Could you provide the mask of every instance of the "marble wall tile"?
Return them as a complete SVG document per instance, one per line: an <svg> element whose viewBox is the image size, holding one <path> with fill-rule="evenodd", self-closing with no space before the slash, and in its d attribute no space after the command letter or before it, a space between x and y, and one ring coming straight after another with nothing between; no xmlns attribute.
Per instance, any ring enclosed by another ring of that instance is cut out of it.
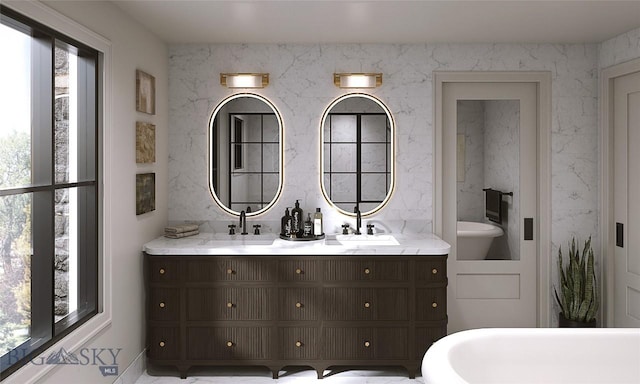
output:
<svg viewBox="0 0 640 384"><path fill-rule="evenodd" d="M484 180L485 186L507 193L512 192L514 196L503 196L503 216L501 225L505 235L495 239L489 252L491 258L519 260L520 238L519 226L520 222L520 117L520 106L518 100L485 100L484 105Z"/></svg>
<svg viewBox="0 0 640 384"><path fill-rule="evenodd" d="M464 181L457 181L457 220L464 221L483 222L485 217L483 188L485 188L484 173L484 101L469 101L458 101L457 122L458 134L463 135L465 143L464 170Z"/></svg>
<svg viewBox="0 0 640 384"><path fill-rule="evenodd" d="M603 42L599 45L599 64L600 70L610 66L632 60L640 57L640 27Z"/></svg>
<svg viewBox="0 0 640 384"><path fill-rule="evenodd" d="M271 210L255 220L277 224L286 207L298 199L306 210L323 209L326 232L339 231L342 223L354 221L329 207L321 192L318 160L320 119L326 107L335 99L346 92L334 86L331 75L335 72L383 72L383 86L370 92L385 103L392 112L397 127L396 188L387 206L365 221L377 222L376 229L399 231L431 231L433 210L433 71L550 71L552 76L552 229L552 252L557 253L556 245L567 241L572 233L594 236L594 245L598 243L598 165L597 84L598 64L620 62L622 55L640 56L638 45L640 29L606 42L600 47L596 44L262 44L215 44L171 45L169 51L170 158L169 163L169 219L173 221L192 220L211 223L208 228L226 230L226 223L235 219L215 205L209 191L207 176L207 123L211 112L220 101L235 92L219 85L219 72L270 72L271 85L257 92L272 101L281 112L285 128L284 186L280 199ZM583 180L594 183L592 188L582 187Z"/></svg>

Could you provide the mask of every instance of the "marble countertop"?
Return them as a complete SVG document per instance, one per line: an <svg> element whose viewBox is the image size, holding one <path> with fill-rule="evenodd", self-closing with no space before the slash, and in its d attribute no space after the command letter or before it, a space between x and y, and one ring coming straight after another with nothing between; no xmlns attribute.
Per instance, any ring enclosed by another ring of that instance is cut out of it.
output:
<svg viewBox="0 0 640 384"><path fill-rule="evenodd" d="M260 255L274 255L289 254L293 255L320 254L330 255L339 254L369 254L373 255L406 254L437 255L447 255L450 250L450 245L434 234L401 234L357 235L327 235L325 239L310 241L291 241L280 239L276 234L248 235L235 235L204 233L197 235L180 239L159 237L143 245L143 251L152 255L229 255L237 254Z"/></svg>

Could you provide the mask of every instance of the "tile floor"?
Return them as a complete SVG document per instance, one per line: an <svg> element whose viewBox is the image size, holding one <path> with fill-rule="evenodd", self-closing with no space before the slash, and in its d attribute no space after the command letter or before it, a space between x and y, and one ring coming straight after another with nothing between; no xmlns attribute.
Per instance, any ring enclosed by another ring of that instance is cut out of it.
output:
<svg viewBox="0 0 640 384"><path fill-rule="evenodd" d="M408 378L406 370L393 368L378 370L352 369L346 369L326 370L324 379L318 380L315 370L294 368L288 371L281 371L279 380L272 380L271 372L264 368L247 368L243 367L230 369L221 368L209 369L202 369L192 368L186 380L181 380L176 371L156 369L146 371L134 384L237 384L241 383L254 384L301 384L306 383L329 384L424 384L423 378L419 376L414 380Z"/></svg>

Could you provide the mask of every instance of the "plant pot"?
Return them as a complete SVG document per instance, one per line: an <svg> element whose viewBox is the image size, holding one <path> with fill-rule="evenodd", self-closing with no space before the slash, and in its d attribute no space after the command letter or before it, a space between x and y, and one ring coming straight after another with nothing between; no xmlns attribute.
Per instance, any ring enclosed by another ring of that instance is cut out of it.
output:
<svg viewBox="0 0 640 384"><path fill-rule="evenodd" d="M588 322L584 322L566 319L562 312L560 313L559 314L559 327L564 328L595 328L596 326L596 319L591 320L593 321Z"/></svg>

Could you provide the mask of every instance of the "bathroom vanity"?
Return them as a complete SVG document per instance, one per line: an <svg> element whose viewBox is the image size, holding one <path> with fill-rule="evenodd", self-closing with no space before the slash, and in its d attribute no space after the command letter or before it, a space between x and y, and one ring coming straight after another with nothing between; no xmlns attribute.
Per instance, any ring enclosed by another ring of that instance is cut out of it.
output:
<svg viewBox="0 0 640 384"><path fill-rule="evenodd" d="M320 379L325 369L335 366L404 366L413 379L427 348L447 333L446 289L447 285L446 260L449 246L435 236L400 238L397 245L368 245L361 243L334 243L332 239L300 245L277 239L271 244L250 245L250 236L237 240L240 244L215 238L210 234L202 234L194 238L172 240L161 238L146 244L144 249L147 304L147 357L150 364L176 366L184 379L191 366L228 366L255 365L269 367L275 379L284 366L309 366L316 370Z"/></svg>

